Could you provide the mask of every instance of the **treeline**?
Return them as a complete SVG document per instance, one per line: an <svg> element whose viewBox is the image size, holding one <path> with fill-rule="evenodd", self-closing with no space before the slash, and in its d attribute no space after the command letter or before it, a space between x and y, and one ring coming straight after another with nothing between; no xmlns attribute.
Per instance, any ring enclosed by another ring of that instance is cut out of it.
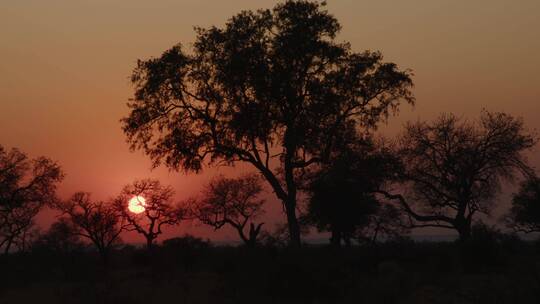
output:
<svg viewBox="0 0 540 304"><path fill-rule="evenodd" d="M407 124L401 134L391 141L374 135L378 125L397 112L401 104L414 104L412 72L384 60L380 52L355 52L348 43L336 41L341 25L325 8L324 2L286 1L268 10L244 11L228 20L224 27L199 28L192 48L176 45L156 58L138 61L131 78L136 92L128 104L130 113L120 121L132 149L142 149L157 165L184 172L198 172L211 165L250 164L254 174L237 177L220 177L210 182L201 194L183 202L173 202L174 189L155 180L141 180L125 187L117 197L107 202L93 201L88 193L77 193L67 200L57 199L55 190L63 175L59 165L46 158L30 159L21 151L0 149L0 245L6 254L15 249L27 250L34 235L33 219L43 206L59 209L63 215L49 233L67 231L90 240L106 261L112 247L126 230L136 231L145 238L148 249L152 248L163 227L194 219L218 229L226 225L233 227L247 247L255 247L262 237L269 237L260 221L264 203L260 196L265 184L270 188L283 208L287 226L284 232L289 246L300 247L303 228L311 227L330 232L332 245L350 244L354 239L367 244L400 237L414 228L435 227L455 230L462 242L470 239L475 218L480 214L491 214L503 183L519 179L524 181L503 221L516 231L533 232L540 229L540 201L539 180L524 156L537 143L537 137L525 127L522 120L505 113L483 112L477 120L465 120L450 114L443 114L433 121L421 121ZM144 211L138 214L129 211L128 201L134 197L144 197Z"/></svg>
<svg viewBox="0 0 540 304"><path fill-rule="evenodd" d="M433 122L409 124L403 134L391 143L366 137L352 141L339 152L332 155L329 162L298 178L306 195L306 204L299 221L303 228L315 227L320 231L331 231L331 244L339 247L343 241L348 245L354 240L361 244L373 244L379 240L399 239L417 227L440 227L452 229L459 233L460 240L465 241L471 237L474 215L482 213L489 215L495 207L495 199L502 182L522 173L525 178L520 189L513 197L511 210L499 221L517 232L540 232L540 183L522 156L523 150L533 145L532 137L526 134L522 122L504 114L485 114L479 123L463 122L452 116L442 116ZM210 181L199 195L181 202L174 202L174 188L162 185L156 180L140 180L128 185L114 198L107 201L93 201L89 193L79 192L67 200L56 198L55 189L64 176L59 166L50 160L42 157L32 160L15 148L8 151L0 147L0 168L2 173L1 246L6 254L13 251L24 251L47 245L60 251L66 251L81 244L80 237L92 243L106 262L113 247L119 243L122 231L135 231L144 237L147 248L151 249L164 226L174 226L185 220L196 220L217 229L230 225L246 247L254 247L261 243L286 244L288 237L288 229L272 232L263 231L263 224L260 220L265 202L261 197L264 181L257 173L234 177L220 176ZM34 225L34 218L44 205L60 211L61 216L45 234L39 234ZM137 214L129 210L129 201L134 197L144 197L144 212Z"/></svg>

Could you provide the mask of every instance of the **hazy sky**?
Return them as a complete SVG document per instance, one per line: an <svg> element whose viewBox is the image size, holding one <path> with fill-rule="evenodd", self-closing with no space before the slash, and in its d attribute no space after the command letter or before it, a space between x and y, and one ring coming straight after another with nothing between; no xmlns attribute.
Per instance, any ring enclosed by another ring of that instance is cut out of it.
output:
<svg viewBox="0 0 540 304"><path fill-rule="evenodd" d="M17 147L33 156L44 155L58 161L67 174L60 188L60 195L65 198L78 190L93 192L95 198L104 199L119 192L122 186L136 178L156 177L175 187L179 197L185 197L195 193L216 170L210 170L201 175L186 175L161 168L151 171L149 160L140 152L130 153L118 120L128 113L126 102L133 92L128 78L137 60L156 56L177 42L189 45L194 39L193 26L221 25L230 17L241 10L272 7L277 1L141 0L1 0L0 5L0 144L6 147ZM383 132L388 135L395 134L406 120L431 119L441 112L452 112L473 119L485 108L492 111L503 111L523 117L529 128L540 130L540 0L502 1L498 0L468 1L392 1L330 0L327 9L341 21L343 29L338 39L350 42L355 50L380 50L387 60L414 71L416 107L403 106L399 116L390 120ZM189 231L223 239L237 239L230 231L209 235L206 229L182 226L169 234ZM275 201L268 203L270 217L275 218L280 210ZM540 168L540 152L537 148L530 162ZM40 224L47 225L52 219L50 213L40 216Z"/></svg>

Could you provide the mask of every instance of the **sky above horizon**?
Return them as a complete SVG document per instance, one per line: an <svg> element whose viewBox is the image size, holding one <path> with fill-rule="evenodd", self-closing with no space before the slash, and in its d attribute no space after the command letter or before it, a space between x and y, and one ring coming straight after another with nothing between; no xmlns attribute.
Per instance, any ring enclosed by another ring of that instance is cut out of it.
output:
<svg viewBox="0 0 540 304"><path fill-rule="evenodd" d="M249 170L245 166L234 169L209 169L198 175L170 172L164 168L151 169L151 161L139 151L130 152L118 121L129 113L126 104L133 91L128 78L137 60L157 56L178 42L188 45L194 40L193 26L222 26L229 17L242 10L272 7L277 1L143 0L100 0L90 1L58 0L0 1L0 134L0 144L8 148L16 147L34 157L43 155L58 161L67 175L58 191L63 199L80 190L91 192L96 199L106 199L118 193L124 185L138 178L155 177L175 188L179 199L196 194L213 175ZM442 112L451 112L471 120L479 116L482 109L506 112L523 118L529 129L540 130L540 0L505 1L433 1L425 0L403 1L387 1L329 0L326 9L340 21L343 28L337 39L350 42L354 50L380 50L387 61L395 62L403 69L411 69L414 75L416 106L401 106L398 117L391 117L387 125L381 126L381 134L393 137L407 120L431 120ZM236 235L230 229L212 234L210 229L187 223L167 232L168 237L186 232L221 240L236 240ZM268 211L264 219L269 229L276 221L282 221L281 208L269 192ZM39 222L44 228L54 220L54 213L45 212L39 216ZM540 167L540 150L536 147L529 160L536 168ZM138 240L137 236L129 236L129 240Z"/></svg>

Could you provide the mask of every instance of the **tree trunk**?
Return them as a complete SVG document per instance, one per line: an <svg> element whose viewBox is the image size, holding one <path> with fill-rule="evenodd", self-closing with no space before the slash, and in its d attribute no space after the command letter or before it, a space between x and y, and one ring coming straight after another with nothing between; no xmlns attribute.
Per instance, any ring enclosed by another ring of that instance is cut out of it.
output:
<svg viewBox="0 0 540 304"><path fill-rule="evenodd" d="M341 232L337 229L333 227L331 229L331 235L330 242L332 247L336 248L340 248L341 246Z"/></svg>
<svg viewBox="0 0 540 304"><path fill-rule="evenodd" d="M251 248L252 246L251 234L249 238L245 235L243 230L244 228L245 227L240 225L236 226L232 225L236 228L241 239L247 247Z"/></svg>
<svg viewBox="0 0 540 304"><path fill-rule="evenodd" d="M146 246L148 251L151 251L153 248L153 242L154 238L147 237L147 242Z"/></svg>
<svg viewBox="0 0 540 304"><path fill-rule="evenodd" d="M296 215L296 204L295 200L294 203L289 202L285 205L286 209L287 217L289 232L289 246L293 248L299 248L301 245L300 227Z"/></svg>
<svg viewBox="0 0 540 304"><path fill-rule="evenodd" d="M100 248L100 254L104 268L108 268L109 262L109 251L106 249L102 248L101 250Z"/></svg>
<svg viewBox="0 0 540 304"><path fill-rule="evenodd" d="M246 243L246 244L249 248L253 248L256 247L257 243L257 238L259 234L261 228L263 224L264 223L261 223L256 226L252 223L250 223L249 237Z"/></svg>
<svg viewBox="0 0 540 304"><path fill-rule="evenodd" d="M297 186L295 182L293 159L296 152L296 142L295 129L288 127L284 135L285 150L284 169L285 180L287 188L287 196L284 202L286 210L289 232L289 246L292 248L300 248L301 244L300 228L296 214Z"/></svg>
<svg viewBox="0 0 540 304"><path fill-rule="evenodd" d="M464 222L464 223L457 225L457 227L456 228L459 234L459 240L460 242L464 242L470 239L471 235L471 228L470 223Z"/></svg>

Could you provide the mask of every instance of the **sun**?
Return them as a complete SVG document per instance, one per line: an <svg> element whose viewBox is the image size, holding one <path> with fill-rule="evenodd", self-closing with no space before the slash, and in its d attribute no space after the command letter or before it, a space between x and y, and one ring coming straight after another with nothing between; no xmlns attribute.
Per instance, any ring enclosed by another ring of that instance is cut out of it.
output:
<svg viewBox="0 0 540 304"><path fill-rule="evenodd" d="M144 212L145 210L146 203L144 197L140 196L134 196L134 197L130 199L128 207L129 211L133 213L138 214Z"/></svg>

